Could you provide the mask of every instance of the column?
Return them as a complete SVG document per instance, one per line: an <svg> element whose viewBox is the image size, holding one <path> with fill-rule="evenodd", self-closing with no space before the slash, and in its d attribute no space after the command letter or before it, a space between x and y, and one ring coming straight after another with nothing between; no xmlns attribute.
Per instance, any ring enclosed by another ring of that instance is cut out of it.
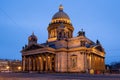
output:
<svg viewBox="0 0 120 80"><path fill-rule="evenodd" d="M29 62L29 57L27 57L26 60L27 63L26 64L27 71L29 71L29 64L28 66Z"/></svg>
<svg viewBox="0 0 120 80"><path fill-rule="evenodd" d="M55 37L57 37L57 32L55 28Z"/></svg>
<svg viewBox="0 0 120 80"><path fill-rule="evenodd" d="M87 52L86 54L86 70L88 70L89 66L89 56Z"/></svg>
<svg viewBox="0 0 120 80"><path fill-rule="evenodd" d="M41 65L40 70L43 71L43 63L44 59L43 56L41 56L40 61L40 67Z"/></svg>
<svg viewBox="0 0 120 80"><path fill-rule="evenodd" d="M50 59L48 60L50 60L49 67L50 67L50 71L52 71L52 57L50 55Z"/></svg>
<svg viewBox="0 0 120 80"><path fill-rule="evenodd" d="M39 60L39 56L37 56L36 59L37 71L41 70L40 69L40 65L39 67L40 63Z"/></svg>
<svg viewBox="0 0 120 80"><path fill-rule="evenodd" d="M42 71L42 67L41 64L42 66L42 62L41 58L42 60L41 56L38 57L39 65L39 71Z"/></svg>
<svg viewBox="0 0 120 80"><path fill-rule="evenodd" d="M35 57L33 57L33 71L35 71Z"/></svg>
<svg viewBox="0 0 120 80"><path fill-rule="evenodd" d="M92 69L94 69L94 55L92 53L92 60L91 61L92 65Z"/></svg>
<svg viewBox="0 0 120 80"><path fill-rule="evenodd" d="M86 57L86 53L84 51L84 69L86 72L87 65L86 67L87 62Z"/></svg>
<svg viewBox="0 0 120 80"><path fill-rule="evenodd" d="M28 69L28 65L27 64L28 62L27 57L26 55L25 62L25 71L29 70Z"/></svg>
<svg viewBox="0 0 120 80"><path fill-rule="evenodd" d="M29 60L28 66L29 64L29 71L31 71L31 62L30 55L28 59L29 59L28 62Z"/></svg>
<svg viewBox="0 0 120 80"><path fill-rule="evenodd" d="M91 69L91 53L89 57L90 57L89 65L89 69Z"/></svg>
<svg viewBox="0 0 120 80"><path fill-rule="evenodd" d="M46 63L45 67L45 71L48 71L48 55L45 55L46 61L46 62L45 65Z"/></svg>
<svg viewBox="0 0 120 80"><path fill-rule="evenodd" d="M51 70L54 71L55 71L55 55L52 55L51 58ZM57 62L57 64L58 64L58 63ZM58 70L57 69L57 71L58 71Z"/></svg>
<svg viewBox="0 0 120 80"><path fill-rule="evenodd" d="M36 72L37 68L37 56L34 56L35 64L35 69L34 69Z"/></svg>
<svg viewBox="0 0 120 80"><path fill-rule="evenodd" d="M55 36L55 28L54 30L54 38Z"/></svg>
<svg viewBox="0 0 120 80"><path fill-rule="evenodd" d="M31 71L33 71L33 57L31 55Z"/></svg>
<svg viewBox="0 0 120 80"><path fill-rule="evenodd" d="M44 56L42 56L42 61L43 65L42 66L44 72L46 69L46 57Z"/></svg>
<svg viewBox="0 0 120 80"><path fill-rule="evenodd" d="M27 56L25 59L25 71L27 71Z"/></svg>
<svg viewBox="0 0 120 80"><path fill-rule="evenodd" d="M23 71L25 71L25 56L22 56L22 63Z"/></svg>
<svg viewBox="0 0 120 80"><path fill-rule="evenodd" d="M52 63L51 58L52 60L51 56L46 57L48 58L47 65L48 63L47 67L48 65L48 71L52 71Z"/></svg>
<svg viewBox="0 0 120 80"><path fill-rule="evenodd" d="M104 59L106 58L102 57L102 61L100 62L102 62L103 70L105 70L105 60Z"/></svg>

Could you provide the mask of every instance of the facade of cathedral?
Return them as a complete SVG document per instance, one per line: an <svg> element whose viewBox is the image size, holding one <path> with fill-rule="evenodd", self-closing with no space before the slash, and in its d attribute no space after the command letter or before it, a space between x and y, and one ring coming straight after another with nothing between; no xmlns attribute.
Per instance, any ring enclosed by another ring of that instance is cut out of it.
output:
<svg viewBox="0 0 120 80"><path fill-rule="evenodd" d="M63 6L61 4L59 7L59 11L53 16L51 21L47 28L48 32L48 40L44 43L41 44L37 43L37 39L38 40L34 33L30 36L28 38L28 44L24 46L21 52L22 54L22 65L23 71L29 71L48 72L82 72L91 70L98 71L104 71L105 69L105 62L104 64L105 56L105 52L102 46L98 40L95 41L97 42L94 42L87 38L84 31L82 30L78 32L78 36L74 37L73 36L74 27L73 27L69 17L63 10Z"/></svg>

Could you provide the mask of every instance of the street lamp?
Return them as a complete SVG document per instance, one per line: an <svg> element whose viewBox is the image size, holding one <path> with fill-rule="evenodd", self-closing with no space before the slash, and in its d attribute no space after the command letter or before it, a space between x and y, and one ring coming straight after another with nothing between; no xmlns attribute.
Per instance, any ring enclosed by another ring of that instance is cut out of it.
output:
<svg viewBox="0 0 120 80"><path fill-rule="evenodd" d="M9 68L11 67L7 66L6 68L9 72Z"/></svg>
<svg viewBox="0 0 120 80"><path fill-rule="evenodd" d="M18 68L19 72L21 70L21 66L19 66Z"/></svg>

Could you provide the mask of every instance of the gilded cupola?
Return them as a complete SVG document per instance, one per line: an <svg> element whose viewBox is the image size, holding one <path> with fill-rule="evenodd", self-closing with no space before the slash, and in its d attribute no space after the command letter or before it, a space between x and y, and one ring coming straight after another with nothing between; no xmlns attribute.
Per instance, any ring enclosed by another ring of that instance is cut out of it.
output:
<svg viewBox="0 0 120 80"><path fill-rule="evenodd" d="M54 41L59 39L57 39L59 35L57 32L57 31L61 25L62 23L67 30L68 28L68 38L72 38L73 36L73 31L74 29L72 25L71 21L69 17L64 11L63 9L64 9L62 5L60 5L59 8L58 12L54 14L50 23L47 29L48 29L48 42Z"/></svg>

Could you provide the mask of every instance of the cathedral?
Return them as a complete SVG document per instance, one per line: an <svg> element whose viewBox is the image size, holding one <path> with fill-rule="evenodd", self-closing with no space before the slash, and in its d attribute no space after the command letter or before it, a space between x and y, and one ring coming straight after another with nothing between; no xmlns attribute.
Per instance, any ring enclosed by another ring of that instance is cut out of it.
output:
<svg viewBox="0 0 120 80"><path fill-rule="evenodd" d="M94 42L86 37L85 32L83 29L79 31L77 36L73 37L73 34L74 28L68 15L64 12L62 4L61 6L60 4L58 12L53 15L52 19L47 28L48 32L48 38L46 42L44 43L39 44L37 41L38 39L33 32L28 38L28 44L23 47L21 51L22 55L22 70L25 71L47 72L84 72L92 70L97 71L104 71L105 69L105 53L104 49L101 44L99 40L96 40L96 42Z"/></svg>

